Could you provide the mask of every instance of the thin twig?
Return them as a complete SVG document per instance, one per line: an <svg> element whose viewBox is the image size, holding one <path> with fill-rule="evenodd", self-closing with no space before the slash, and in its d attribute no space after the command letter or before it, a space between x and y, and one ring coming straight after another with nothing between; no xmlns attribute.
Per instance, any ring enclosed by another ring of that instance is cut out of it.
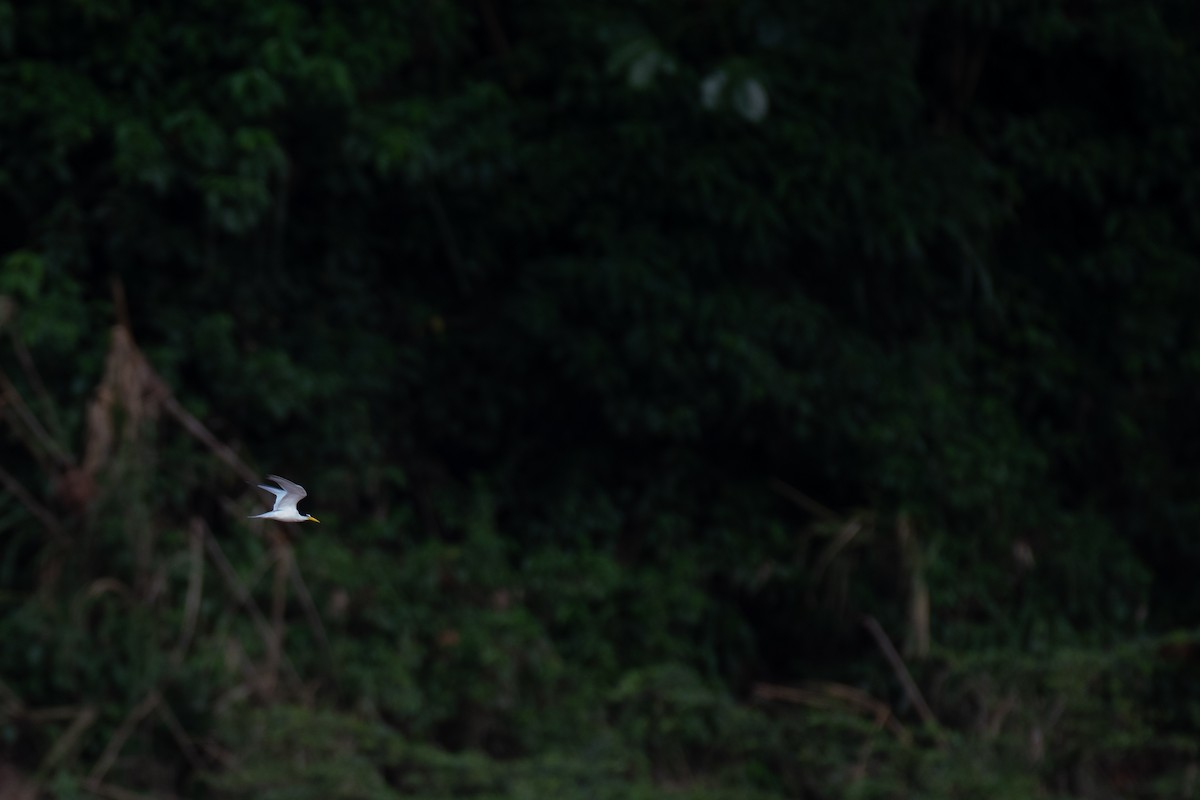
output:
<svg viewBox="0 0 1200 800"><path fill-rule="evenodd" d="M87 787L92 794L111 800L176 800L176 795L157 792L151 795L139 793L109 784L98 783Z"/></svg>
<svg viewBox="0 0 1200 800"><path fill-rule="evenodd" d="M160 391L160 401L164 409L175 418L186 431L209 448L214 454L234 470L239 476L248 481L255 482L261 478L244 463L231 448L220 441L193 415L182 406L161 380L157 380Z"/></svg>
<svg viewBox="0 0 1200 800"><path fill-rule="evenodd" d="M41 724L60 721L74 718L79 712L80 706L52 706L36 709L29 709L22 713L23 718L35 724Z"/></svg>
<svg viewBox="0 0 1200 800"><path fill-rule="evenodd" d="M45 778L61 760L67 756L75 747L82 736L98 717L98 711L94 706L88 705L81 708L67 729L58 739L50 751L43 759L38 769L38 780Z"/></svg>
<svg viewBox="0 0 1200 800"><path fill-rule="evenodd" d="M231 637L221 644L225 651L226 660L231 669L236 668L241 670L245 679L242 683L236 683L217 696L211 704L213 712L219 716L229 709L245 701L257 690L262 681L259 672L255 671L246 650L237 639Z"/></svg>
<svg viewBox="0 0 1200 800"><path fill-rule="evenodd" d="M839 519L838 515L830 509L813 499L803 492L777 478L772 478L769 482L770 487L778 493L818 518L829 520L835 520Z"/></svg>
<svg viewBox="0 0 1200 800"><path fill-rule="evenodd" d="M897 536L901 552L902 568L906 573L910 585L909 602L909 635L906 639L905 654L923 660L929 654L931 638L930 627L930 600L928 586L925 580L920 545L908 514L901 512L897 518Z"/></svg>
<svg viewBox="0 0 1200 800"><path fill-rule="evenodd" d="M24 705L20 697L7 683L0 679L0 709L11 715L21 714L24 710Z"/></svg>
<svg viewBox="0 0 1200 800"><path fill-rule="evenodd" d="M936 729L940 725L902 659L884 630L875 618L869 615L865 615L860 619L889 663L918 714L926 724Z"/></svg>
<svg viewBox="0 0 1200 800"><path fill-rule="evenodd" d="M0 484L20 502L24 505L29 512L39 520L48 533L54 538L60 540L64 539L64 535L58 521L48 509L37 502L29 492L21 485L19 481L2 467L0 467Z"/></svg>
<svg viewBox="0 0 1200 800"><path fill-rule="evenodd" d="M241 579L249 592L255 592L263 578L275 569L279 555L273 548L268 550L265 556L257 561L248 569L248 573Z"/></svg>
<svg viewBox="0 0 1200 800"><path fill-rule="evenodd" d="M322 646L327 663L332 664L332 649L324 626L318 611L301 573L298 559L291 558L291 578L310 626L320 642Z"/></svg>
<svg viewBox="0 0 1200 800"><path fill-rule="evenodd" d="M991 714L985 714L986 722L984 729L985 739L995 739L999 735L1007 718L1017 705L1018 697L1015 690L1011 690L1001 701L997 709Z"/></svg>
<svg viewBox="0 0 1200 800"><path fill-rule="evenodd" d="M73 462L72 458L58 442L49 434L29 408L6 373L0 370L0 387L9 401L9 405L14 409L28 430L38 439L45 451L52 456L60 468L71 466Z"/></svg>
<svg viewBox="0 0 1200 800"><path fill-rule="evenodd" d="M213 761L225 766L230 766L236 763L237 759L236 753L212 737L205 737L196 741L196 745L203 751L206 756Z"/></svg>
<svg viewBox="0 0 1200 800"><path fill-rule="evenodd" d="M871 753L875 753L875 737L887 721L887 717L875 716L875 729L863 741L863 746L858 748L858 759L850 773L850 783L855 784L862 783L866 777L866 769L871 763Z"/></svg>
<svg viewBox="0 0 1200 800"><path fill-rule="evenodd" d="M181 661L190 643L196 628L203 591L204 563L204 531L202 521L197 517L192 517L189 533L189 576L184 608L183 623L179 641L172 655L172 659L176 664Z"/></svg>
<svg viewBox="0 0 1200 800"><path fill-rule="evenodd" d="M820 579L825 570L830 566L837 556L855 537L863 528L862 520L855 516L840 528L835 538L825 547L812 570L812 581L815 585Z"/></svg>
<svg viewBox="0 0 1200 800"><path fill-rule="evenodd" d="M62 424L51 396L45 385L28 349L21 338L17 334L15 329L10 329L10 337L13 349L31 386L37 395L45 411L46 417L58 438L57 441L67 441L68 437Z"/></svg>
<svg viewBox="0 0 1200 800"><path fill-rule="evenodd" d="M248 591L242 583L217 542L207 527L202 527L205 545L211 558L218 568L231 591L240 604L248 610L267 647L271 648L272 632L270 626ZM286 653L282 653L282 664L288 668L288 674L293 683L293 688L298 687L301 682L298 673Z"/></svg>
<svg viewBox="0 0 1200 800"><path fill-rule="evenodd" d="M837 710L849 707L853 710L871 715L879 726L887 728L897 739L906 744L911 742L911 734L899 721L888 705L857 688L835 683L815 683L803 688L764 684L756 684L752 695L759 701L781 701L824 710Z"/></svg>
<svg viewBox="0 0 1200 800"><path fill-rule="evenodd" d="M159 716L168 730L172 735L187 760L195 770L200 771L204 769L204 764L192 740L188 735L169 705L164 701L158 705L157 710Z"/></svg>
<svg viewBox="0 0 1200 800"><path fill-rule="evenodd" d="M130 710L110 739L107 745L88 776L87 783L89 790L93 791L100 784L119 756L121 751L129 738L144 719L151 713L161 700L161 696L157 688L150 690L142 700Z"/></svg>
<svg viewBox="0 0 1200 800"><path fill-rule="evenodd" d="M269 640L268 659L268 676L272 690L277 681L278 669L283 650L283 643L285 632L285 618L287 594L287 578L291 570L291 547L283 533L272 528L271 535L271 545L275 555L275 573L272 587L271 630L272 634Z"/></svg>

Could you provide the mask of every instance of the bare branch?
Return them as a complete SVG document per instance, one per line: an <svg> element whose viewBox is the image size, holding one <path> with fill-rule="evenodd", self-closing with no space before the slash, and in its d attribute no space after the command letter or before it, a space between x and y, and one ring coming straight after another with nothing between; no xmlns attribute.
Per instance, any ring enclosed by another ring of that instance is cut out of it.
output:
<svg viewBox="0 0 1200 800"><path fill-rule="evenodd" d="M185 409L160 381L162 392L160 400L164 409L179 422L182 427L195 438L207 446L214 454L228 465L243 479L252 482L260 481L260 476L242 461L233 450L215 437L198 419Z"/></svg>
<svg viewBox="0 0 1200 800"><path fill-rule="evenodd" d="M276 682L280 660L283 653L283 643L285 632L285 619L288 575L291 571L292 553L290 544L283 533L273 528L271 532L271 542L275 557L275 571L272 588L271 629L268 651L268 673L271 689Z"/></svg>
<svg viewBox="0 0 1200 800"><path fill-rule="evenodd" d="M17 334L15 329L10 329L10 337L13 349L30 385L38 397L51 427L58 438L57 441L69 441L65 429L56 413L56 407L34 362L32 356L22 340Z"/></svg>
<svg viewBox="0 0 1200 800"><path fill-rule="evenodd" d="M95 787L100 784L118 757L126 742L143 720L151 713L161 700L161 696L157 688L154 688L130 711L112 736L87 778L87 784L90 790L95 791Z"/></svg>
<svg viewBox="0 0 1200 800"><path fill-rule="evenodd" d="M290 563L292 567L290 576L310 626L320 642L327 662L332 663L332 649L323 622L301 573L298 560L293 558Z"/></svg>
<svg viewBox="0 0 1200 800"><path fill-rule="evenodd" d="M204 770L204 765L193 741L188 735L168 704L164 701L158 705L157 710L159 716L168 730L172 735L187 760L195 770L200 771Z"/></svg>
<svg viewBox="0 0 1200 800"><path fill-rule="evenodd" d="M803 492L777 478L772 478L769 482L770 487L778 493L814 516L826 520L836 520L840 517L830 509L813 499Z"/></svg>
<svg viewBox="0 0 1200 800"><path fill-rule="evenodd" d="M860 619L889 663L918 714L927 725L936 728L940 725L898 652L885 632L875 618L867 614Z"/></svg>
<svg viewBox="0 0 1200 800"><path fill-rule="evenodd" d="M27 429L42 446L44 452L50 455L61 469L73 465L73 460L63 447L50 435L30 409L6 373L0 370L0 390Z"/></svg>
<svg viewBox="0 0 1200 800"><path fill-rule="evenodd" d="M855 537L864 527L861 519L854 517L841 526L836 537L825 547L812 570L812 580L814 584L818 582L824 572L833 562L837 556Z"/></svg>
<svg viewBox="0 0 1200 800"><path fill-rule="evenodd" d="M273 635L270 626L220 547L206 526L201 526L204 537L204 542L209 554L234 596L242 606L248 610L266 646L270 649ZM301 684L298 673L286 653L281 653L282 664L287 668L294 689Z"/></svg>
<svg viewBox="0 0 1200 800"><path fill-rule="evenodd" d="M159 792L152 795L143 794L109 784L97 783L88 787L89 791L96 796L113 800L175 800L176 796Z"/></svg>
<svg viewBox="0 0 1200 800"><path fill-rule="evenodd" d="M53 769L62 760L74 749L83 735L98 717L98 711L94 706L88 705L81 708L67 729L58 739L47 755L43 759L38 769L38 779L44 779Z"/></svg>
<svg viewBox="0 0 1200 800"><path fill-rule="evenodd" d="M2 467L0 467L0 484L21 503L32 515L38 519L46 530L53 538L63 540L65 536L58 521L48 509L36 501L30 493L21 485L19 481Z"/></svg>
<svg viewBox="0 0 1200 800"><path fill-rule="evenodd" d="M911 734L900 722L887 704L854 687L836 683L815 683L802 688L759 683L754 686L753 697L761 701L780 701L824 710L849 709L871 715L879 726L887 728L897 739L906 744L911 742Z"/></svg>
<svg viewBox="0 0 1200 800"><path fill-rule="evenodd" d="M192 517L189 533L189 561L190 565L188 583L184 606L183 623L179 641L172 655L172 659L176 664L181 661L190 643L195 631L203 592L204 562L204 533L203 524L199 518Z"/></svg>

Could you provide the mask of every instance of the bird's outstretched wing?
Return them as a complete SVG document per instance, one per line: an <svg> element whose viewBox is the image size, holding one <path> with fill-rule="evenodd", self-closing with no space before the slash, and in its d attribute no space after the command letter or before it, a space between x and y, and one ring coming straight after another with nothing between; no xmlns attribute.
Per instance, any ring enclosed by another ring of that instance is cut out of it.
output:
<svg viewBox="0 0 1200 800"><path fill-rule="evenodd" d="M306 490L298 484L276 475L268 475L268 478L279 484L283 489L277 489L273 487L261 486L277 496L273 510L278 510L290 508L295 509L298 502L307 495Z"/></svg>
<svg viewBox="0 0 1200 800"><path fill-rule="evenodd" d="M273 486L262 484L257 484L258 488L265 490L275 495L275 498L272 511L278 510L283 499L287 493L285 490Z"/></svg>

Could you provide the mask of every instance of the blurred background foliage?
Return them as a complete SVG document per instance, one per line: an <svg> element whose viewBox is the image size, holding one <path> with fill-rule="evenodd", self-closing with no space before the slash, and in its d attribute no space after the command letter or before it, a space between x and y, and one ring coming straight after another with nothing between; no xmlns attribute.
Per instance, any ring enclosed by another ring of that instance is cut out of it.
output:
<svg viewBox="0 0 1200 800"><path fill-rule="evenodd" d="M0 1L0 795L7 797L484 798L1193 797L1200 774L1198 647L1200 296L1194 253L1200 240L1200 10L1183 0L927 0L551 3L211 1L150 9L125 0ZM320 524L283 530L243 520L266 501L246 484L272 471L305 483Z"/></svg>

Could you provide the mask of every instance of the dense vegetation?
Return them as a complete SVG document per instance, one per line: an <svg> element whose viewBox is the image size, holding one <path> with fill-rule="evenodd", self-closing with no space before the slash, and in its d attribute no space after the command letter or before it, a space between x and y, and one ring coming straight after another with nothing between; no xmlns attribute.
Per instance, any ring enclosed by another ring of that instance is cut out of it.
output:
<svg viewBox="0 0 1200 800"><path fill-rule="evenodd" d="M613 3L209 0L150 10L126 0L0 2L0 796L13 797L449 798L1149 797L1193 795L1200 765L1200 692L1196 687L1200 487L1200 273L1200 11L1192 1L617 2ZM306 484L316 524L285 528L244 520L269 498L244 484L272 471Z"/></svg>

